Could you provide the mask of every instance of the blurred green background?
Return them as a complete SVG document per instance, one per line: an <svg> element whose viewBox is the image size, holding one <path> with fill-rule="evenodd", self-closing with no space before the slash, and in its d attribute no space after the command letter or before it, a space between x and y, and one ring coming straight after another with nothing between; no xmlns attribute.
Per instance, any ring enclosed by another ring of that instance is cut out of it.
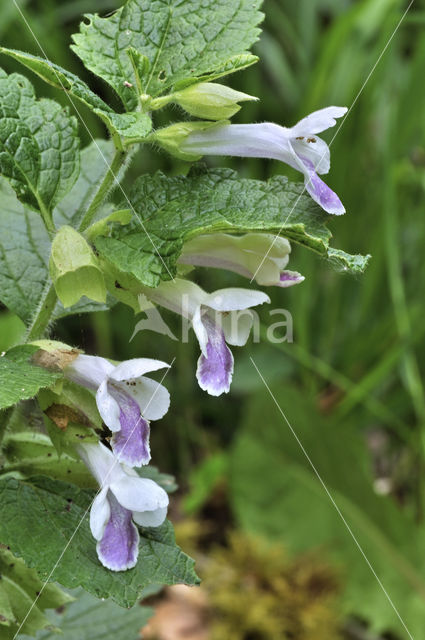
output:
<svg viewBox="0 0 425 640"><path fill-rule="evenodd" d="M364 276L356 278L332 271L328 264L299 247L293 247L290 267L306 275L305 283L288 290L268 290L273 306L290 310L294 324L293 344L250 343L243 349L235 349L235 376L230 395L211 399L198 388L194 377L199 348L193 337L184 345L145 331L129 342L138 317L121 304L108 311L63 320L53 328L53 336L115 360L145 355L175 362L165 382L173 395L170 413L151 430L154 461L163 471L176 473L184 497L176 518L223 519L225 527L236 527L281 543L291 556L312 553L334 568L340 584L336 615L341 617L341 632L352 638L425 638L425 395L421 379L424 359L425 202L425 5L416 0L374 69L409 3L396 0L265 0L264 32L254 51L261 57L257 65L226 80L232 87L260 97L260 102L244 106L233 122L272 121L288 127L309 112L332 104L353 107L331 146L331 171L325 180L340 196L348 213L342 218L329 218L335 245L354 253L371 253L373 258ZM105 99L115 101L108 88L84 70L68 46L83 12L109 12L122 4L113 0L20 0L19 4L49 59L82 76ZM0 11L1 44L41 54L11 0L2 0ZM123 187L138 175L160 169L171 174L186 173L189 166L147 146L139 151ZM214 158L207 161L213 166L231 166L244 176L264 179L281 172L298 181L301 177L279 162ZM213 270L197 270L195 279L208 290L229 286L249 286L243 278ZM2 341L13 342L19 335L19 323L3 311L0 317ZM310 464L251 361L252 357L316 469ZM81 107L84 122L95 137L106 137L102 123ZM66 97L31 76L38 93L68 103ZM160 113L156 126L185 116L171 109ZM238 636L258 640L277 637L255 629ZM5 56L0 63L6 70L27 73ZM317 639L335 637L314 627L306 637ZM272 322L267 310L260 311L265 327ZM178 319L163 315L178 334ZM90 141L86 128L79 126L84 145ZM300 632L283 638L303 638ZM329 143L333 130L324 135Z"/></svg>

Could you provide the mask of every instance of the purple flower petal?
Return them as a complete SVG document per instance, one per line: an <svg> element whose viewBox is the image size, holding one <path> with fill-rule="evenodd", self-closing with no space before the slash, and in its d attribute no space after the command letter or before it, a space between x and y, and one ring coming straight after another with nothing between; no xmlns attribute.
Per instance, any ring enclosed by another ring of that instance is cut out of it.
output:
<svg viewBox="0 0 425 640"><path fill-rule="evenodd" d="M327 212L331 214L340 215L345 213L345 209L337 194L330 189L319 177L316 173L312 162L304 157L298 156L305 168L304 174L305 176L305 185L306 189L312 198Z"/></svg>
<svg viewBox="0 0 425 640"><path fill-rule="evenodd" d="M104 566L113 571L123 571L131 568L136 565L138 555L139 535L138 531L132 520L132 512L122 507L110 491L109 490L107 499L110 507L110 517L104 531L103 536L96 548L99 559Z"/></svg>
<svg viewBox="0 0 425 640"><path fill-rule="evenodd" d="M222 328L216 324L212 318L206 313L202 319L203 324L208 334L208 341L206 346L207 356L201 355L198 361L196 376L200 387L211 395L218 396L225 392L229 391L233 373L233 368L234 362L232 353L226 344L224 334Z"/></svg>
<svg viewBox="0 0 425 640"><path fill-rule="evenodd" d="M120 421L121 429L113 434L111 445L114 453L119 461L130 466L140 466L148 463L150 459L150 453L149 440L150 430L148 421L143 418L138 404L135 399L125 392L110 385L110 393L118 403L120 408Z"/></svg>
<svg viewBox="0 0 425 640"><path fill-rule="evenodd" d="M277 286L284 288L292 286L301 282L305 279L300 273L286 270L281 272L280 276L280 280Z"/></svg>

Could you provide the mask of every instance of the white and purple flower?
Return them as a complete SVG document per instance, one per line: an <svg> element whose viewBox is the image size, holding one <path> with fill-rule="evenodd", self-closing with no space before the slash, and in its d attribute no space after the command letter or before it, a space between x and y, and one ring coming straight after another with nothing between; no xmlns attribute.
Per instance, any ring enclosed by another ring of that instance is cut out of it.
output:
<svg viewBox="0 0 425 640"><path fill-rule="evenodd" d="M176 279L174 281L164 282L154 289L144 288L144 293L149 300L179 314L190 321L198 340L202 352L198 362L196 375L200 387L211 395L217 396L229 391L233 373L234 362L232 353L227 345L242 346L247 342L254 320L254 313L250 308L270 301L269 297L262 292L238 288L221 289L209 294L196 284L188 280Z"/></svg>
<svg viewBox="0 0 425 640"><path fill-rule="evenodd" d="M181 151L188 154L268 158L280 160L304 174L305 188L314 200L328 213L339 215L345 213L345 209L337 195L319 178L318 174L327 174L330 168L330 151L328 146L317 134L335 125L336 119L341 117L347 112L347 108L331 106L312 113L290 128L283 127L273 123L243 124L223 124L190 132L180 144Z"/></svg>
<svg viewBox="0 0 425 640"><path fill-rule="evenodd" d="M206 267L213 267L229 270L256 281L259 285L268 286L288 287L302 282L305 278L297 272L286 270L291 250L291 246L287 239L269 234L251 233L239 236L222 233L213 233L199 236L187 242L184 247L178 261L181 264Z"/></svg>
<svg viewBox="0 0 425 640"><path fill-rule="evenodd" d="M119 461L131 466L140 466L148 463L150 459L149 435L150 431L149 421L161 419L167 412L170 404L170 395L166 388L159 383L143 375L170 366L165 363L154 359L140 358L125 361L115 366L104 358L80 354L64 370L65 376L74 382L96 392L96 401L99 412L105 424L114 433L110 444Z"/></svg>
<svg viewBox="0 0 425 640"><path fill-rule="evenodd" d="M100 490L93 502L90 513L90 528L93 536L97 541L96 547L99 560L107 568L114 571L123 571L136 566L139 550L139 533L135 524L146 527L158 527L164 522L169 501L167 493L153 480L139 477L136 472L119 464L112 452L101 443L95 444L85 443L77 447L80 456L100 486Z"/></svg>

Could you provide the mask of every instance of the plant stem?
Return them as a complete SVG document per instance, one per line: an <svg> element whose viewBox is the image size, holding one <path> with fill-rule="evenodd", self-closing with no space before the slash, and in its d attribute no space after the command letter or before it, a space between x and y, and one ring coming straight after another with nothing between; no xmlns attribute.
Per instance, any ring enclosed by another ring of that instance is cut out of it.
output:
<svg viewBox="0 0 425 640"><path fill-rule="evenodd" d="M127 152L117 150L115 154L110 167L106 175L92 201L82 219L79 226L79 231L84 231L90 225L95 214L99 207L103 202L110 189L114 186L114 182L118 185L118 180L117 176L121 168L124 164L128 156Z"/></svg>
<svg viewBox="0 0 425 640"><path fill-rule="evenodd" d="M55 227L51 213L46 209L42 200L35 193L39 207L40 213L46 228L49 236L53 236L55 233Z"/></svg>
<svg viewBox="0 0 425 640"><path fill-rule="evenodd" d="M49 280L46 284L43 292L42 297L35 315L32 320L27 330L26 337L26 341L34 340L42 337L49 324L52 315L57 302L57 295L53 283Z"/></svg>

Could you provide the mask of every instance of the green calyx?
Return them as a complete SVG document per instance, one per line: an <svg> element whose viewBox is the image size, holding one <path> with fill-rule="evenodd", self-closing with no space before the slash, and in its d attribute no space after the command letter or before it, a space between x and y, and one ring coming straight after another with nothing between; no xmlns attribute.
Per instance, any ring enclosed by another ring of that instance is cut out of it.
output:
<svg viewBox="0 0 425 640"><path fill-rule="evenodd" d="M64 226L59 230L52 243L51 254L49 264L49 271L57 294L64 307L69 307L78 302L83 295L97 302L106 302L106 288L103 275L96 257L88 243L79 233L69 226Z"/></svg>
<svg viewBox="0 0 425 640"><path fill-rule="evenodd" d="M218 122L183 122L174 124L159 130L152 136L151 141L158 143L163 148L172 155L181 159L189 161L194 161L199 160L202 156L198 154L189 153L182 150L182 146L188 136L192 133L206 130L219 124L227 124L227 120Z"/></svg>

